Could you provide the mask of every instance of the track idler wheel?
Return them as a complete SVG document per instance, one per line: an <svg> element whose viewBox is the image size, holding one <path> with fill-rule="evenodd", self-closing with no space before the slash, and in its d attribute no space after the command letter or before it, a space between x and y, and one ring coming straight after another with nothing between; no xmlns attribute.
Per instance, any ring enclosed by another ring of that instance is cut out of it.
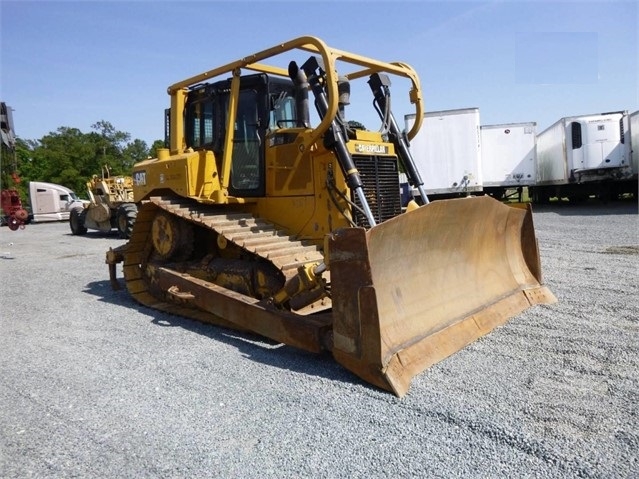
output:
<svg viewBox="0 0 639 479"><path fill-rule="evenodd" d="M188 222L182 220L165 212L159 211L153 220L151 232L152 240L155 252L164 260L168 260L181 261L187 259L191 254L193 250L193 239L194 241L193 226Z"/></svg>

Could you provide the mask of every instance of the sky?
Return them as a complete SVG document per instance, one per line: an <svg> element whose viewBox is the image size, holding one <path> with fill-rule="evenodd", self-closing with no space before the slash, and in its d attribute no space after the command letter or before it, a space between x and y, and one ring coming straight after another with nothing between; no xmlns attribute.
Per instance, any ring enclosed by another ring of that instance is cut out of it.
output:
<svg viewBox="0 0 639 479"><path fill-rule="evenodd" d="M16 136L35 141L63 126L89 133L92 125L102 120L150 145L164 135L164 109L169 106L168 85L300 36L311 35L321 38L331 47L384 61L409 63L419 75L426 112L479 107L481 125L535 122L539 133L562 117L623 110L639 110L639 3L634 1L373 1L186 1L24 1L0 0L0 99L12 108ZM371 92L354 91L346 117L378 130L380 121L371 107ZM405 115L414 113L402 84L391 86L393 114L403 127ZM307 58L291 58L302 64Z"/></svg>

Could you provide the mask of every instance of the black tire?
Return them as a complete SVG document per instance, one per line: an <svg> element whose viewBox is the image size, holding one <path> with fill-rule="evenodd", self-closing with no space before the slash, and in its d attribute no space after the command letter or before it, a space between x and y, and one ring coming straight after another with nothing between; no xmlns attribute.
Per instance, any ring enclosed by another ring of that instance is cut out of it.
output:
<svg viewBox="0 0 639 479"><path fill-rule="evenodd" d="M124 203L118 207L116 215L116 223L119 236L123 239L130 239L137 216L137 206L133 203Z"/></svg>
<svg viewBox="0 0 639 479"><path fill-rule="evenodd" d="M86 214L84 208L80 207L76 207L70 211L70 225L71 231L73 235L83 235L87 233L87 229L84 222Z"/></svg>

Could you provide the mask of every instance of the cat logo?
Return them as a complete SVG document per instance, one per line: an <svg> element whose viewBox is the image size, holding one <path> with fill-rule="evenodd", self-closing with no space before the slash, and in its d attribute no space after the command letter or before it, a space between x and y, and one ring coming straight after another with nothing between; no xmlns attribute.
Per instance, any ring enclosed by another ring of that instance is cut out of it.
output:
<svg viewBox="0 0 639 479"><path fill-rule="evenodd" d="M389 151L388 146L380 144L369 144L355 143L355 152L362 154L388 154Z"/></svg>
<svg viewBox="0 0 639 479"><path fill-rule="evenodd" d="M135 186L145 186L146 184L146 172L144 171L135 171L133 177Z"/></svg>

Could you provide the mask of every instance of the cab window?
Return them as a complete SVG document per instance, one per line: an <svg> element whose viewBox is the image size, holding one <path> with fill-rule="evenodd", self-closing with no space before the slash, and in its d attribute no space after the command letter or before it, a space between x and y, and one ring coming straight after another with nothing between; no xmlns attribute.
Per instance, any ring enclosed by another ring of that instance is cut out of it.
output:
<svg viewBox="0 0 639 479"><path fill-rule="evenodd" d="M258 96L256 90L243 90L240 94L237 110L236 121L234 125L234 132L230 186L235 192L260 189L262 183L261 178L261 148L262 140L259 127Z"/></svg>

